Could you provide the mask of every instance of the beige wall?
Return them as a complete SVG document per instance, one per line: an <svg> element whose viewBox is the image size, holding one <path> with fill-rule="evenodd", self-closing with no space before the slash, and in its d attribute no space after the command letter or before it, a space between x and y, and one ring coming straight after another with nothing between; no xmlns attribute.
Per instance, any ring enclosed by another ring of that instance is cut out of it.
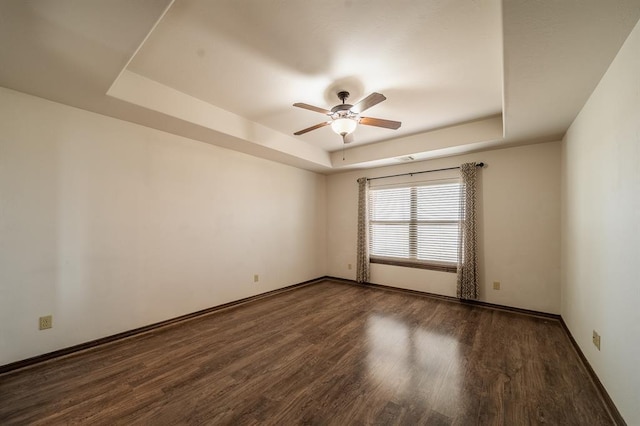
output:
<svg viewBox="0 0 640 426"><path fill-rule="evenodd" d="M355 280L357 205L357 177L374 177L399 173L456 166L467 161L483 161L488 165L479 172L479 184L478 201L479 205L480 285L480 298L487 302L553 313L560 313L560 142L552 142L409 164L330 175L327 180L328 262L328 275ZM451 296L456 294L456 274L384 265L373 264L371 270L371 281L375 283ZM491 289L493 281L501 281L501 291ZM348 264L352 264L354 269L348 270Z"/></svg>
<svg viewBox="0 0 640 426"><path fill-rule="evenodd" d="M0 365L325 275L326 187L323 176L0 88ZM52 313L54 329L43 331L37 329L38 317ZM259 283L253 283L253 273L261 275Z"/></svg>
<svg viewBox="0 0 640 426"><path fill-rule="evenodd" d="M562 264L562 315L577 342L628 424L635 425L640 423L640 291L640 22L632 32L596 89L566 134L563 153ZM601 333L601 351L597 350L591 343L593 329Z"/></svg>

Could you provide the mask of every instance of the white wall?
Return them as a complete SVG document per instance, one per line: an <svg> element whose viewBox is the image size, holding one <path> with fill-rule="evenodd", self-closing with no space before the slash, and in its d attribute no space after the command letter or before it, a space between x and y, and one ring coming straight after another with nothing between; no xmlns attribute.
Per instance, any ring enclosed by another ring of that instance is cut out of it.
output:
<svg viewBox="0 0 640 426"><path fill-rule="evenodd" d="M456 166L467 161L484 161L488 165L479 172L478 202L479 206L480 286L480 299L492 303L552 313L560 313L560 141L492 151L396 166L350 172L329 176L327 181L328 261L328 275L355 280L357 217L357 177L371 177ZM371 269L371 281L375 283L450 296L456 296L456 274L395 266L372 264ZM493 281L501 281L501 291L491 289ZM351 262L353 269L347 269Z"/></svg>
<svg viewBox="0 0 640 426"><path fill-rule="evenodd" d="M563 146L562 267L562 315L577 342L628 424L640 425L640 284L640 22L632 32L596 89L566 134ZM601 334L601 352L592 345L591 338L594 328Z"/></svg>
<svg viewBox="0 0 640 426"><path fill-rule="evenodd" d="M323 176L0 88L0 361L1 365L325 275L326 263L326 180ZM38 317L52 313L54 329L38 331ZM253 283L253 273L260 274L260 283Z"/></svg>

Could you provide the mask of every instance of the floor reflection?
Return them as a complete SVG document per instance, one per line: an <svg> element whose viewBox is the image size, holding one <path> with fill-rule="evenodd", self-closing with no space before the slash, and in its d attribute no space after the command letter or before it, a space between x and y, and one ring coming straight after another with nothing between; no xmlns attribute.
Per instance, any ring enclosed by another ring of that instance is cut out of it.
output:
<svg viewBox="0 0 640 426"><path fill-rule="evenodd" d="M460 354L457 339L405 323L396 318L375 313L368 318L366 327L367 345L367 372L372 384L381 390L388 393L389 398L399 402L408 399L415 403L427 404L431 409L446 415L454 415L457 409L454 405L461 395L462 358Z"/></svg>

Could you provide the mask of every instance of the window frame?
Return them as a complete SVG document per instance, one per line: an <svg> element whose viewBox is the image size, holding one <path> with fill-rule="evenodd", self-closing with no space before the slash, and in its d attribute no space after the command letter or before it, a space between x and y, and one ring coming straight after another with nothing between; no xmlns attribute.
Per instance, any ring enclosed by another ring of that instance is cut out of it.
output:
<svg viewBox="0 0 640 426"><path fill-rule="evenodd" d="M454 183L460 186L462 185L459 178L451 178L422 182L410 182L392 185L388 188L382 186L375 188L370 188L370 192L378 190L396 188L398 189L410 189L409 210L409 220L372 220L372 210L368 212L368 227L370 235L369 248L369 262L372 263L415 268L454 273L457 271L458 258L455 262L447 262L435 260L421 260L417 258L418 244L418 226L421 224L455 224L459 231L463 213L459 212L458 220L432 220L418 219L418 187L445 185ZM383 256L372 254L373 238L372 226L377 223L386 223L409 224L409 235L407 243L409 244L409 258ZM370 209L373 209L373 204L369 198Z"/></svg>

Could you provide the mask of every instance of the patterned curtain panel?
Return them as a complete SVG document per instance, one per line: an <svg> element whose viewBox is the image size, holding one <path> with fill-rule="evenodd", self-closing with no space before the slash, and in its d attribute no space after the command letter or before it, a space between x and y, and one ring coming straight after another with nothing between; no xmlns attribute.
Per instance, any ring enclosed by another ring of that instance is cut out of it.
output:
<svg viewBox="0 0 640 426"><path fill-rule="evenodd" d="M359 283L365 283L369 282L370 275L369 252L368 206L368 201L369 181L365 178L361 178L357 180L358 184L358 222L357 245L357 262L356 281Z"/></svg>
<svg viewBox="0 0 640 426"><path fill-rule="evenodd" d="M474 300L478 298L478 273L476 223L476 162L462 164L460 167L462 185L460 199L460 206L462 215L462 219L460 223L460 240L458 256L457 275L457 296L461 299L469 299Z"/></svg>

